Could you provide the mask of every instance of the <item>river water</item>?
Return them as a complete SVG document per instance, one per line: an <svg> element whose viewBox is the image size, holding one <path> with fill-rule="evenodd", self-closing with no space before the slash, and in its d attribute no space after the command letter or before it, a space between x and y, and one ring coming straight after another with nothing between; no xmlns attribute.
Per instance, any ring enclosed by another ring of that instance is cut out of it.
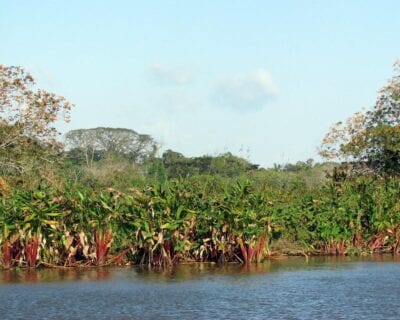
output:
<svg viewBox="0 0 400 320"><path fill-rule="evenodd" d="M400 260L390 257L380 257L359 259L345 258L313 258L308 260L300 257L270 261L249 267L237 265L228 265L220 266L209 264L181 265L173 269L155 270L134 267L79 270L0 271L0 319L192 319L387 319L400 319Z"/></svg>

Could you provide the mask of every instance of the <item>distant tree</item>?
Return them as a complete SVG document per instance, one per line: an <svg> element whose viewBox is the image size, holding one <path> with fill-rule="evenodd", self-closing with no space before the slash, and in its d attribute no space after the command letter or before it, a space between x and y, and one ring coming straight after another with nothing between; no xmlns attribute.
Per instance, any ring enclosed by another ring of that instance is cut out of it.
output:
<svg viewBox="0 0 400 320"><path fill-rule="evenodd" d="M339 122L334 126L330 130L323 140L320 152L322 156L329 159L336 158L343 159L348 162L356 162L361 163L377 173L390 174L400 174L400 60L394 64L395 75L389 81L380 91L376 102L372 109L364 112L357 112L343 123Z"/></svg>
<svg viewBox="0 0 400 320"><path fill-rule="evenodd" d="M162 158L163 164L169 177L189 176L197 174L209 174L225 176L236 176L249 171L256 170L259 166L250 163L246 160L228 153L222 154L214 157L206 155L205 156L188 158L177 152L170 150L168 150L163 153Z"/></svg>
<svg viewBox="0 0 400 320"><path fill-rule="evenodd" d="M184 177L185 176L191 175L195 172L192 171L191 161L190 158L186 158L182 153L176 152L172 150L166 150L162 156L162 163L167 173L168 177L175 178L180 176Z"/></svg>
<svg viewBox="0 0 400 320"><path fill-rule="evenodd" d="M150 157L154 156L158 149L158 145L154 139L148 135L138 133L133 130L122 128L113 128L99 127L97 128L72 130L65 134L65 141L66 147L72 156L76 156L80 155L84 160L87 165L92 165L94 161L99 160L108 155L117 155L128 159L136 163L141 163Z"/></svg>
<svg viewBox="0 0 400 320"><path fill-rule="evenodd" d="M56 121L61 119L67 122L69 121L70 111L73 105L67 101L64 97L46 91L42 89L36 89L33 77L22 68L13 66L7 67L0 64L0 168L3 173L20 173L25 170L24 166L25 160L40 157L44 158L47 151L60 149L60 145L56 138L59 134L55 126Z"/></svg>
<svg viewBox="0 0 400 320"><path fill-rule="evenodd" d="M279 171L290 171L294 172L305 171L312 168L314 165L314 160L310 158L306 161L297 161L295 164L289 163L282 165L276 166L275 169Z"/></svg>
<svg viewBox="0 0 400 320"><path fill-rule="evenodd" d="M213 158L210 165L210 172L213 174L217 174L225 176L234 176L250 171L257 170L259 166L251 163L245 159L235 156L228 152L229 153L222 154Z"/></svg>
<svg viewBox="0 0 400 320"><path fill-rule="evenodd" d="M164 165L169 166L186 159L183 154L174 151L169 149L170 150L166 150L162 155L162 158Z"/></svg>

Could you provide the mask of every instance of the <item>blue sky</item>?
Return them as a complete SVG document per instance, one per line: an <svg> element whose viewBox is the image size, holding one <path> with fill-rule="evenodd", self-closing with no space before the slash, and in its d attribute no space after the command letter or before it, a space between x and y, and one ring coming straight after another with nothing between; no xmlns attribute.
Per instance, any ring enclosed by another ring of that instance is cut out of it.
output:
<svg viewBox="0 0 400 320"><path fill-rule="evenodd" d="M163 149L173 149L192 156L230 151L263 166L316 158L316 149L330 125L365 107L373 105L377 91L392 76L392 64L400 55L400 1L187 1L59 1L39 0L22 1L0 0L0 64L23 66L35 76L40 87L63 95L76 105L69 125L59 125L62 131L99 126L124 127L150 134L160 142Z"/></svg>

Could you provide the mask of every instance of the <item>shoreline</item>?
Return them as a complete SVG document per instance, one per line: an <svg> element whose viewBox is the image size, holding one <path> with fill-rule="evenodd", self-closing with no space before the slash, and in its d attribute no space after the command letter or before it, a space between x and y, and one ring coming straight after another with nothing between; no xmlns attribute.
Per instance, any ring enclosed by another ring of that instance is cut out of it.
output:
<svg viewBox="0 0 400 320"><path fill-rule="evenodd" d="M224 262L208 261L195 261L183 260L179 262L167 265L157 264L141 264L128 262L124 264L113 263L109 263L97 265L93 263L85 263L73 265L57 265L39 261L35 267L21 266L14 266L6 269L4 266L0 266L0 271L31 270L42 270L46 269L65 270L90 270L106 268L127 267L137 267L149 269L167 269L185 265L207 265L224 266L228 265L247 266L254 266L261 265L269 261L275 261L286 260L292 258L303 258L307 261L314 258L338 259L355 258L376 258L380 260L385 257L400 258L400 256L389 252L380 252L370 253L364 252L360 254L331 255L314 253L309 255L298 253L287 254L280 252L275 252L268 256L266 256L261 262L242 263L239 261L228 261Z"/></svg>

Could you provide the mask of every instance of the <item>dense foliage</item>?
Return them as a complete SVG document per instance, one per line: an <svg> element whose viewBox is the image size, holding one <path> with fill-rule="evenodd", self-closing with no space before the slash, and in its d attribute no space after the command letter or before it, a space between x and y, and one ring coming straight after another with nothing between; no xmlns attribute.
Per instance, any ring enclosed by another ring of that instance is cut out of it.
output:
<svg viewBox="0 0 400 320"><path fill-rule="evenodd" d="M293 245L292 254L337 254L388 251L397 253L400 243L400 225L399 204L400 181L394 178L386 180L369 177L365 177L349 180L336 171L328 184L317 190L277 188L246 179L236 179L201 176L165 182L120 192L115 189L95 190L88 188L57 190L42 188L24 191L7 189L5 183L0 207L2 228L0 237L3 247L3 264L7 266L16 265L36 265L36 256L42 264L57 265L128 263L169 264L180 261L258 261L272 252L271 247L277 239ZM33 256L29 256L30 246L36 246Z"/></svg>
<svg viewBox="0 0 400 320"><path fill-rule="evenodd" d="M397 146L399 82L394 78L382 91L374 108L349 120L346 134L338 129L329 133L324 141L322 150L327 155L352 156L347 163L314 163L312 159L294 164L276 165L270 169L260 168L247 160L228 153L215 156L189 157L171 150L165 151L160 157L156 156L157 143L149 136L126 129L100 128L76 130L66 134L67 147L63 149L54 139L56 134L53 123L62 109L69 111L71 105L64 98L49 94L37 99L32 89L17 90L26 81L33 86L33 79L21 69L1 67L0 154L3 158L0 168L0 264L6 268L21 266L77 266L138 263L152 265L170 265L182 261L257 262L276 253L337 255L388 252L395 254L400 252L400 180L398 166L399 160ZM31 114L31 123L25 119L27 109ZM19 111L25 117L17 117Z"/></svg>
<svg viewBox="0 0 400 320"><path fill-rule="evenodd" d="M394 64L395 75L389 81L380 91L376 103L372 109L362 112L358 112L344 122L338 122L328 133L325 138L322 145L321 154L326 157L335 157L339 156L363 164L375 173L381 174L398 175L400 172L400 60Z"/></svg>

